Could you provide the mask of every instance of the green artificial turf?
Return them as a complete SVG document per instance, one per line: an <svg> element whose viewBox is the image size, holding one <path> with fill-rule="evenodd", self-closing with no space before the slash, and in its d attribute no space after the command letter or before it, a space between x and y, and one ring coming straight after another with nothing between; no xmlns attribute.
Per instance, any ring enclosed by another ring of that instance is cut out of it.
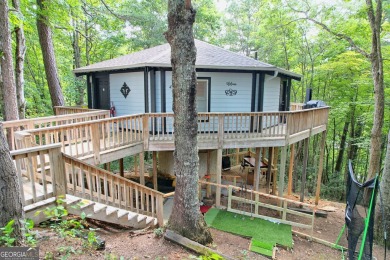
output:
<svg viewBox="0 0 390 260"><path fill-rule="evenodd" d="M252 243L251 250L268 256L270 251L272 257L272 249L274 245L278 244L292 249L292 233L290 225L273 223L269 221L257 218L252 219L249 217L213 208L211 208L205 215L205 220L208 225L214 228L231 233L252 238Z"/></svg>

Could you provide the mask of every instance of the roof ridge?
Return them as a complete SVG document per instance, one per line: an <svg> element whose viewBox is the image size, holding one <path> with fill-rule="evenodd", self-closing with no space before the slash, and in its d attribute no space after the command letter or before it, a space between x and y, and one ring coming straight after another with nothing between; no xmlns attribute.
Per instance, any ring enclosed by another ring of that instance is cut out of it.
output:
<svg viewBox="0 0 390 260"><path fill-rule="evenodd" d="M198 39L195 39L195 40L208 45L214 47L218 48L224 51L234 55L237 56L252 60L257 62L260 63L267 65L271 67L277 68L277 66L271 64L258 60L252 58L245 55L240 54L223 48L219 46L212 44L209 43Z"/></svg>

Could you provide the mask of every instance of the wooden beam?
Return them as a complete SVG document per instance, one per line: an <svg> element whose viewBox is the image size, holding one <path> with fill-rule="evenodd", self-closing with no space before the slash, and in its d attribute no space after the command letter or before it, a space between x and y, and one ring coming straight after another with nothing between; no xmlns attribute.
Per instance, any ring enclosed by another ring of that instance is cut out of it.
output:
<svg viewBox="0 0 390 260"><path fill-rule="evenodd" d="M134 169L135 175L138 175L138 159L137 161L138 155L134 155Z"/></svg>
<svg viewBox="0 0 390 260"><path fill-rule="evenodd" d="M272 163L269 163L273 161L273 148L271 147L269 147L268 156L269 154L268 162L268 166L266 176L266 193L269 194L270 192L270 185L272 169Z"/></svg>
<svg viewBox="0 0 390 260"><path fill-rule="evenodd" d="M210 155L211 157L210 150L208 150L207 153L207 169L206 173L211 177L210 172L210 164L211 160ZM206 197L209 198L211 197L211 187L210 185L206 185Z"/></svg>
<svg viewBox="0 0 390 260"><path fill-rule="evenodd" d="M217 152L217 162L216 169L216 182L219 186L221 184L221 180L222 164L222 149L218 149ZM216 206L218 207L220 206L221 194L221 188L222 187L218 186L216 188Z"/></svg>
<svg viewBox="0 0 390 260"><path fill-rule="evenodd" d="M259 189L260 173L261 173L260 169L261 163L261 148L256 148L255 163L254 180L254 190L258 191Z"/></svg>
<svg viewBox="0 0 390 260"><path fill-rule="evenodd" d="M321 184L323 169L323 165L324 155L326 136L326 132L325 130L322 134L321 140L320 151L319 165L317 177L317 184L315 201L315 205L318 205L320 194Z"/></svg>
<svg viewBox="0 0 390 260"><path fill-rule="evenodd" d="M234 259L230 257L222 254L212 249L202 245L196 242L182 236L168 229L167 229L165 233L164 238L169 241L173 242L184 247L197 253L201 255L209 255L216 254L222 257L221 259L232 260Z"/></svg>
<svg viewBox="0 0 390 260"><path fill-rule="evenodd" d="M122 158L120 159L119 160L119 172L121 177L124 177L124 159Z"/></svg>
<svg viewBox="0 0 390 260"><path fill-rule="evenodd" d="M295 155L294 157L295 149L295 148L294 144L291 144L290 147L290 158L288 178L288 195L290 195L292 194L292 190L293 174L293 168Z"/></svg>
<svg viewBox="0 0 390 260"><path fill-rule="evenodd" d="M155 190L158 190L158 184L157 179L158 181L157 170L157 152L155 151L153 151L153 180L153 186Z"/></svg>
<svg viewBox="0 0 390 260"><path fill-rule="evenodd" d="M304 146L303 150L304 154L303 165L302 175L301 184L300 201L301 202L305 201L304 200L304 194L306 179L306 175L307 167L309 152L309 138L306 138L304 141Z"/></svg>
<svg viewBox="0 0 390 260"><path fill-rule="evenodd" d="M273 150L273 163L272 163L276 169L274 170L273 175L273 183L272 194L275 195L276 195L277 178L277 174L278 170L277 168L278 158L278 147L274 147Z"/></svg>
<svg viewBox="0 0 390 260"><path fill-rule="evenodd" d="M281 152L281 158L279 176L278 191L278 195L279 197L283 197L284 189L284 183L286 166L287 154L287 146L283 146Z"/></svg>
<svg viewBox="0 0 390 260"><path fill-rule="evenodd" d="M145 185L145 180L144 171L145 167L144 162L144 154L143 152L139 154L139 163L140 179L140 183L141 185Z"/></svg>

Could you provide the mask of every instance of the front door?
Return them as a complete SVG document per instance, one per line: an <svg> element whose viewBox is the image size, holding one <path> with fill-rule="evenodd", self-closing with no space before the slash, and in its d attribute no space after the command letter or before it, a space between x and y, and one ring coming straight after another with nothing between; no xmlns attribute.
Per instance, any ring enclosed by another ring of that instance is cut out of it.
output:
<svg viewBox="0 0 390 260"><path fill-rule="evenodd" d="M95 108L102 109L110 109L110 98L109 87L108 82L109 84L108 78L102 78L98 77L100 78L95 78L95 88L97 92L97 107Z"/></svg>

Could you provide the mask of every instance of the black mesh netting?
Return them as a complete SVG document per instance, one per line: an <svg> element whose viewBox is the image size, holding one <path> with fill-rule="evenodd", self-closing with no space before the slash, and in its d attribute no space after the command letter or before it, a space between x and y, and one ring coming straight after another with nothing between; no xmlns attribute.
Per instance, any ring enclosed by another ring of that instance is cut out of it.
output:
<svg viewBox="0 0 390 260"><path fill-rule="evenodd" d="M369 217L369 222L366 237L364 244L364 248L361 259L372 259L372 255L374 224L375 200L377 186L376 177L362 184L357 181L354 175L352 166L350 161L349 166L349 173L347 183L347 201L345 215L345 219L348 231L347 235L348 241L348 256L350 260L358 259L365 228L365 219ZM363 195L368 188L367 196L366 203L363 199ZM372 193L374 191L374 199L372 205L370 204ZM371 213L368 217L370 205L371 206Z"/></svg>

